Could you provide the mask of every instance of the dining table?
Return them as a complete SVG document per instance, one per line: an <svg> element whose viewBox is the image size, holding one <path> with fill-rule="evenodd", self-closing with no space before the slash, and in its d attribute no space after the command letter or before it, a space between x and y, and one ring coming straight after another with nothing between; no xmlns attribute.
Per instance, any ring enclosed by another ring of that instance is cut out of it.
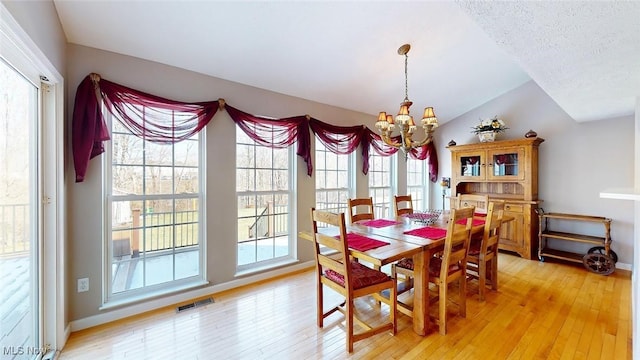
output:
<svg viewBox="0 0 640 360"><path fill-rule="evenodd" d="M433 256L443 250L448 218L449 214L445 213L436 220L428 223L409 215L386 219L365 220L347 225L347 233L357 234L375 240L385 242L389 244L366 250L359 250L350 247L350 255L379 267L396 262L404 258L412 258L414 263L413 303L409 305L402 302L397 302L401 312L412 315L414 332L422 336L427 335L430 326L429 307L429 271L430 261ZM484 228L484 217L479 216L473 218L472 234L482 233ZM318 230L328 235L339 234L338 228L322 228ZM303 231L298 234L303 239L313 241L313 233Z"/></svg>

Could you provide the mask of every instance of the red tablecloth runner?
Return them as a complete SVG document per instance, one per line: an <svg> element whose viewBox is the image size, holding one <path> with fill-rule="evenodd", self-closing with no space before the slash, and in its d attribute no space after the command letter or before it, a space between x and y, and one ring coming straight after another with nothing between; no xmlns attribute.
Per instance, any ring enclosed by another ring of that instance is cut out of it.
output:
<svg viewBox="0 0 640 360"><path fill-rule="evenodd" d="M347 233L347 239L348 247L360 251L365 251L383 246L390 243L369 238L365 236L353 233ZM339 235L335 237L339 239Z"/></svg>
<svg viewBox="0 0 640 360"><path fill-rule="evenodd" d="M379 228L390 226L398 224L398 222L390 220L384 219L377 219L373 220L369 220L360 222L358 222L358 224L370 227Z"/></svg>
<svg viewBox="0 0 640 360"><path fill-rule="evenodd" d="M445 236L447 231L446 229L427 226L427 227L420 228L404 232L404 234L416 236L426 238L433 239L437 239L441 238Z"/></svg>
<svg viewBox="0 0 640 360"><path fill-rule="evenodd" d="M475 219L475 217L472 221L472 226L476 226L483 225L485 224L485 220L481 219ZM466 223L466 219L461 219L456 222L458 224L465 225Z"/></svg>

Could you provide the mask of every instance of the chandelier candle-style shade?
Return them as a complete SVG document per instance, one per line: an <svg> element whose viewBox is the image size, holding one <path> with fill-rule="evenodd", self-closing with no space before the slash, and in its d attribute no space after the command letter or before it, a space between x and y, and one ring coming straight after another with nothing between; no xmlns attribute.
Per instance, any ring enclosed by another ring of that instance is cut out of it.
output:
<svg viewBox="0 0 640 360"><path fill-rule="evenodd" d="M398 55L405 55L405 96L395 120L392 115L387 115L386 112L380 112L375 126L380 132L382 140L388 145L400 149L404 152L406 160L408 153L411 149L425 145L432 141L433 131L438 125L437 118L432 107L425 108L421 124L425 132L425 138L419 141L414 141L412 136L417 128L412 116L410 114L409 109L412 103L408 98L408 75L407 68L408 60L409 44L404 44L398 50ZM401 143L392 139L392 133L395 128L397 124L401 139Z"/></svg>

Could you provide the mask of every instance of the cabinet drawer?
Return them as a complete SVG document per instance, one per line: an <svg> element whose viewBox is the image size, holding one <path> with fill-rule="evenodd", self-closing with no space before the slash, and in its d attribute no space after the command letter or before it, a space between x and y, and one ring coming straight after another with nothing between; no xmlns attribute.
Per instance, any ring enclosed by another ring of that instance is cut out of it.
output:
<svg viewBox="0 0 640 360"><path fill-rule="evenodd" d="M506 212L523 213L524 211L524 206L519 204L511 204L507 203L506 205L505 203L505 210Z"/></svg>

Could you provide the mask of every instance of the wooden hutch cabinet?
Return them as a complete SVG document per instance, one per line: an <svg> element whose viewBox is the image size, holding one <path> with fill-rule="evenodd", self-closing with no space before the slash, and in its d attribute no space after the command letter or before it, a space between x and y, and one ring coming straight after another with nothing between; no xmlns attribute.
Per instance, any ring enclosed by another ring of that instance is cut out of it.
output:
<svg viewBox="0 0 640 360"><path fill-rule="evenodd" d="M538 200L538 146L545 140L541 138L527 138L523 139L500 141L454 146L449 146L452 158L452 176L451 180L452 194L488 194L490 199L505 200L505 214L515 219L504 224L501 230L500 249L515 252L521 256L532 260L537 254L538 217L535 211L542 200Z"/></svg>

